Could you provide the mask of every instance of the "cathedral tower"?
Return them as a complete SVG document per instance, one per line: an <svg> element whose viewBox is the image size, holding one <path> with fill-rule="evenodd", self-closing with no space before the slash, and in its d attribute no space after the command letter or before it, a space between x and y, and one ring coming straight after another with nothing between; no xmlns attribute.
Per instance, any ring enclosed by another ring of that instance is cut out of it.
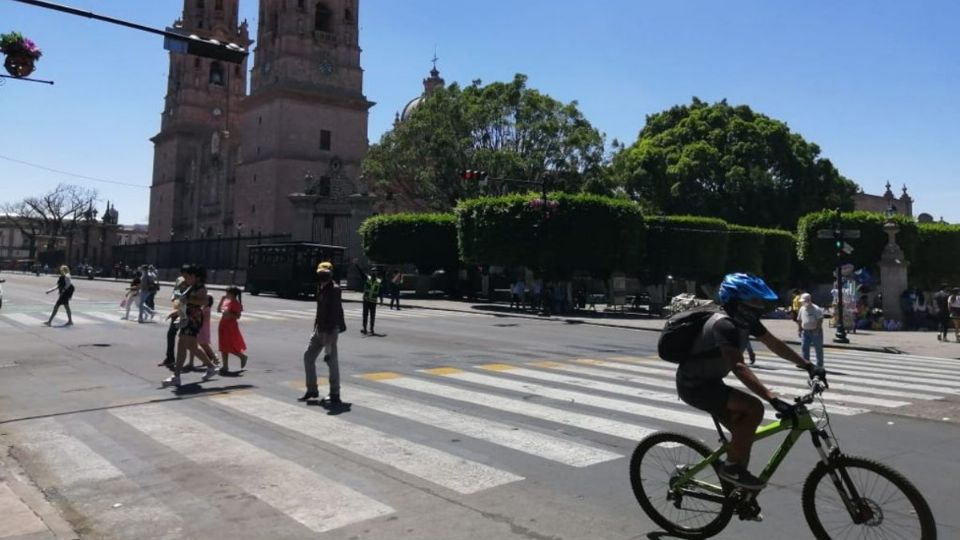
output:
<svg viewBox="0 0 960 540"><path fill-rule="evenodd" d="M359 251L357 200L366 198L366 187L360 178L360 164L367 151L368 110L373 104L364 97L358 37L358 0L261 0L257 44L251 83L251 95L244 100L241 116L243 139L240 164L237 173L236 219L248 229L271 233L290 233L294 239L345 245L355 254ZM306 212L303 195L308 197L309 207Z"/></svg>
<svg viewBox="0 0 960 540"><path fill-rule="evenodd" d="M149 236L151 241L201 237L228 231L233 222L232 210L234 173L233 168L238 147L239 107L246 90L246 64L232 64L182 53L171 52L167 89L160 132L151 139L155 146L150 212ZM238 25L238 0L184 0L183 17L175 22L172 30L248 47L250 43L246 21Z"/></svg>

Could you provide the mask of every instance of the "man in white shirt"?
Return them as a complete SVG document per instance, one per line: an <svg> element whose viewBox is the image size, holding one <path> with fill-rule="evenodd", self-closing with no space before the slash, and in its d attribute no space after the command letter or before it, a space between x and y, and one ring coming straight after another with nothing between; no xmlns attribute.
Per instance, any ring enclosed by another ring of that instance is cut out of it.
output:
<svg viewBox="0 0 960 540"><path fill-rule="evenodd" d="M799 311L798 322L800 323L802 334L802 355L805 360L810 361L810 346L813 345L817 359L816 364L819 367L823 367L824 362L823 349L823 324L824 312L822 308L813 303L810 293L806 293L801 296L800 302L801 306Z"/></svg>

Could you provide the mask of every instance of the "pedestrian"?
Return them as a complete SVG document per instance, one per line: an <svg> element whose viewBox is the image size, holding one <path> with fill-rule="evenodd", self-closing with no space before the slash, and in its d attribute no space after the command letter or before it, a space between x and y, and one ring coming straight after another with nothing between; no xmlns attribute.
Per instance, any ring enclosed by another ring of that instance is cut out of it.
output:
<svg viewBox="0 0 960 540"><path fill-rule="evenodd" d="M537 311L540 309L542 297L543 283L541 278L536 278L532 284L531 299L530 307L532 311Z"/></svg>
<svg viewBox="0 0 960 540"><path fill-rule="evenodd" d="M802 343L801 348L803 357L808 363L810 360L810 349L811 345L814 347L816 356L816 366L823 367L824 360L823 349L823 327L824 310L812 302L811 294L807 293L801 294L800 309L798 316L802 331Z"/></svg>
<svg viewBox="0 0 960 540"><path fill-rule="evenodd" d="M70 310L69 302L73 295L75 290L72 280L69 267L63 264L59 269L59 275L56 286L46 291L46 295L54 291L58 291L58 297L52 312L49 318L43 325L50 326L60 307L63 306L68 318L68 322L63 326L68 326L73 325L71 309Z"/></svg>
<svg viewBox="0 0 960 540"><path fill-rule="evenodd" d="M211 328L211 310L214 300L213 296L207 294L207 302L203 307L203 324L197 337L198 347L203 350L213 363L217 363L217 356L211 347L210 326ZM195 356L193 352L190 352L188 368L183 371L195 371L194 360Z"/></svg>
<svg viewBox="0 0 960 540"><path fill-rule="evenodd" d="M143 265L140 269L140 279L138 295L138 323L144 323L148 317L153 318L153 311L148 304L148 299L155 284L153 278L150 274L147 266Z"/></svg>
<svg viewBox="0 0 960 540"><path fill-rule="evenodd" d="M189 350L206 366L206 371L201 380L206 381L216 375L218 370L212 361L198 345L198 337L203 325L203 307L207 300L208 295L205 285L205 272L202 268L191 265L185 271L185 281L187 287L176 304L176 308L167 318L179 320L179 338L177 344L177 352L173 375L162 381L162 385L179 387L181 383L180 375Z"/></svg>
<svg viewBox="0 0 960 540"><path fill-rule="evenodd" d="M516 309L519 311L523 309L523 300L525 289L525 283L522 278L518 278L511 288L511 298L510 309Z"/></svg>
<svg viewBox="0 0 960 540"><path fill-rule="evenodd" d="M316 296L317 300L317 307L313 331L308 347L303 356L306 393L298 401L304 402L319 397L316 372L316 361L321 352L325 354L324 358L329 370L329 394L320 402L332 405L341 405L339 369L337 345L338 335L346 330L340 289L333 279L333 265L328 262L322 262L317 266L318 287ZM372 302L375 306L376 295L372 295Z"/></svg>
<svg viewBox="0 0 960 540"><path fill-rule="evenodd" d="M948 329L951 325L950 318L950 312L949 303L950 295L947 291L947 284L941 284L939 290L934 296L934 306L936 310L937 323L938 327L937 340L946 342Z"/></svg>
<svg viewBox="0 0 960 540"><path fill-rule="evenodd" d="M172 371L174 368L176 359L175 354L176 337L179 331L180 322L177 318L173 318L170 322L167 333L166 340L166 352L164 360L157 367L166 367ZM189 263L181 266L180 275L175 282L170 300L173 306L177 306L183 294L188 287L186 280L186 272L190 267Z"/></svg>
<svg viewBox="0 0 960 540"><path fill-rule="evenodd" d="M354 263L364 280L362 300L362 327L361 334L368 335L368 319L369 321L369 335L376 335L374 330L377 304L377 301L381 291L382 283L378 276L377 268L373 267L369 270L369 274L365 273L356 261Z"/></svg>
<svg viewBox="0 0 960 540"><path fill-rule="evenodd" d="M802 337L802 331L799 320L799 312L801 305L800 298L803 291L799 289L795 288L792 291L791 308L790 310L791 318L797 325L798 337Z"/></svg>
<svg viewBox="0 0 960 540"><path fill-rule="evenodd" d="M158 274L156 268L152 265L148 265L147 269L148 275L152 283L152 285L148 293L146 300L146 304L150 311L150 320L154 318L156 309L155 306L155 299L156 293L160 290Z"/></svg>
<svg viewBox="0 0 960 540"><path fill-rule="evenodd" d="M950 315L955 332L955 340L960 344L960 288L954 288L948 301L949 303Z"/></svg>
<svg viewBox="0 0 960 540"><path fill-rule="evenodd" d="M228 288L219 303L217 310L222 314L218 329L218 347L222 357L220 375L229 375L229 355L232 354L239 357L241 371L245 368L248 358L246 354L246 344L240 331L238 322L243 310L240 288L234 286Z"/></svg>
<svg viewBox="0 0 960 540"><path fill-rule="evenodd" d="M124 297L121 302L121 307L126 309L125 314L121 319L124 320L129 320L130 312L132 305L136 302L139 297L141 279L139 274L137 274L132 279L124 293Z"/></svg>
<svg viewBox="0 0 960 540"><path fill-rule="evenodd" d="M399 297L400 299L400 293L403 276L402 272L398 269L393 272L391 279L390 292L390 301L389 308L393 309L400 310Z"/></svg>

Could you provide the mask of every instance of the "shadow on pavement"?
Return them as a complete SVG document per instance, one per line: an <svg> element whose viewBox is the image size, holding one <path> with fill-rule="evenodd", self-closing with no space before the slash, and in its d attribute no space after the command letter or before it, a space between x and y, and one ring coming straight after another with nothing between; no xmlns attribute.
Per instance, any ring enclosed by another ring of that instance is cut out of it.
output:
<svg viewBox="0 0 960 540"><path fill-rule="evenodd" d="M201 382L183 384L174 390L174 394L178 396L196 396L208 394L214 394L229 393L233 391L244 390L255 388L257 386L250 384L243 384L220 387L203 387Z"/></svg>

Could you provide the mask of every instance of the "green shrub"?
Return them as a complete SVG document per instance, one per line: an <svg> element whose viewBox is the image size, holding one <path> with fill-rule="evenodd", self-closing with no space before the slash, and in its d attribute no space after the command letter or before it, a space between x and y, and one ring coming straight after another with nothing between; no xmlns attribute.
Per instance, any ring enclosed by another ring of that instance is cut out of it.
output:
<svg viewBox="0 0 960 540"><path fill-rule="evenodd" d="M722 276L726 266L728 235L728 224L721 219L692 216L660 216L647 218L647 243L646 256L642 269L648 280L659 282L668 274L678 278L702 281L714 280Z"/></svg>
<svg viewBox="0 0 960 540"><path fill-rule="evenodd" d="M803 216L798 223L797 240L797 258L816 275L823 277L832 273L837 265L836 250L833 239L817 239L817 231L821 229L833 229L835 225L835 212L827 210ZM858 212L843 213L841 225L841 229L856 229L861 231L861 239L845 240L855 249L851 255L844 255L844 262L848 262L859 268L875 268L881 257L883 248L887 243L888 237L883 227L887 219L882 213ZM918 231L916 223L910 218L897 214L893 219L901 229L897 237L897 244L903 249L907 260L912 260L917 247Z"/></svg>
<svg viewBox="0 0 960 540"><path fill-rule="evenodd" d="M364 250L367 257L379 264L414 264L421 274L429 274L440 268L452 268L459 264L457 242L456 217L452 214L428 214L403 213L374 216L364 221L359 230Z"/></svg>
<svg viewBox="0 0 960 540"><path fill-rule="evenodd" d="M764 243L765 237L763 229L730 224L728 228L728 234L727 253L724 274L732 272L746 272L761 275L763 271Z"/></svg>
<svg viewBox="0 0 960 540"><path fill-rule="evenodd" d="M616 270L631 270L639 265L644 244L644 219L639 209L634 202L588 194L550 193L545 207L540 201L540 195L534 194L487 197L461 201L456 210L461 259L467 262L508 266L522 266L554 272L566 277L575 271L584 271L603 278Z"/></svg>
<svg viewBox="0 0 960 540"><path fill-rule="evenodd" d="M764 235L762 263L762 275L770 284L785 284L790 278L793 260L796 255L796 240L794 235L786 231L775 229L761 229Z"/></svg>
<svg viewBox="0 0 960 540"><path fill-rule="evenodd" d="M911 282L929 289L937 288L942 282L952 286L960 286L960 225L952 225L936 223L918 224L919 236L915 254L909 267L909 274Z"/></svg>

